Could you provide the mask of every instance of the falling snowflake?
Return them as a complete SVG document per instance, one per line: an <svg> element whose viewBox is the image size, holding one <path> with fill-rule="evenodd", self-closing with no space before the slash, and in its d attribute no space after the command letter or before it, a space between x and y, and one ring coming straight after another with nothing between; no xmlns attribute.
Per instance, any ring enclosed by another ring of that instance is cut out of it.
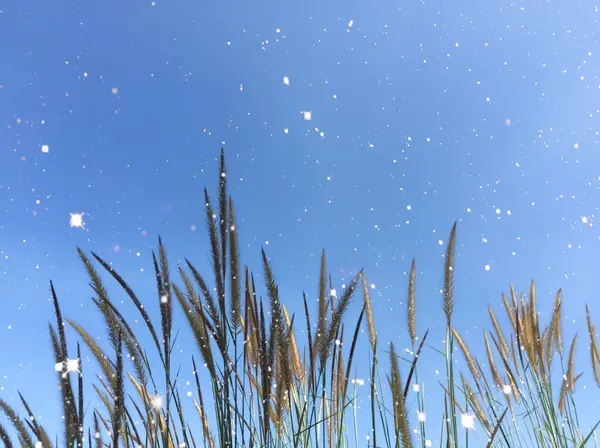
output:
<svg viewBox="0 0 600 448"><path fill-rule="evenodd" d="M115 93L115 95L119 93L119 89L117 87L113 87L111 90L114 95Z"/></svg>
<svg viewBox="0 0 600 448"><path fill-rule="evenodd" d="M469 429L474 430L475 428L474 423L475 425L475 418L474 414L461 414L461 426L465 429Z"/></svg>
<svg viewBox="0 0 600 448"><path fill-rule="evenodd" d="M44 143L41 147L42 154L43 153L49 153L49 145L45 144Z"/></svg>
<svg viewBox="0 0 600 448"><path fill-rule="evenodd" d="M417 417L419 422L425 422L426 418L426 416L424 412L417 411Z"/></svg>
<svg viewBox="0 0 600 448"><path fill-rule="evenodd" d="M70 227L75 227L84 228L84 226L83 217L84 213L70 213Z"/></svg>
<svg viewBox="0 0 600 448"><path fill-rule="evenodd" d="M158 395L151 400L151 404L155 410L159 410L162 409L163 405L163 400L162 396Z"/></svg>
<svg viewBox="0 0 600 448"><path fill-rule="evenodd" d="M584 224L587 224L588 222L588 218L586 216L582 216L581 218L581 222Z"/></svg>
<svg viewBox="0 0 600 448"><path fill-rule="evenodd" d="M348 24L348 26L350 29L353 25L353 20L350 20Z"/></svg>
<svg viewBox="0 0 600 448"><path fill-rule="evenodd" d="M70 372L80 372L80 362L79 358L71 360L72 359L66 359L65 361L55 364L55 370L58 372L62 372L62 377L65 379Z"/></svg>
<svg viewBox="0 0 600 448"><path fill-rule="evenodd" d="M330 292L330 296L334 298L337 298L337 293L336 289L331 289Z"/></svg>
<svg viewBox="0 0 600 448"><path fill-rule="evenodd" d="M491 266L489 265L485 265L485 269L486 271L490 271L491 270Z"/></svg>
<svg viewBox="0 0 600 448"><path fill-rule="evenodd" d="M284 85L289 86L290 86L290 82L289 77L285 76L284 75L283 80Z"/></svg>
<svg viewBox="0 0 600 448"><path fill-rule="evenodd" d="M310 111L302 111L303 117L305 121L309 121L312 120L312 112Z"/></svg>
<svg viewBox="0 0 600 448"><path fill-rule="evenodd" d="M353 378L352 381L353 384L357 384L359 386L364 386L365 382L364 379Z"/></svg>
<svg viewBox="0 0 600 448"><path fill-rule="evenodd" d="M502 386L503 392L504 394L508 395L512 393L511 385L504 385Z"/></svg>
<svg viewBox="0 0 600 448"><path fill-rule="evenodd" d="M419 384L414 384L412 387L413 391L418 393L420 391L420 387Z"/></svg>

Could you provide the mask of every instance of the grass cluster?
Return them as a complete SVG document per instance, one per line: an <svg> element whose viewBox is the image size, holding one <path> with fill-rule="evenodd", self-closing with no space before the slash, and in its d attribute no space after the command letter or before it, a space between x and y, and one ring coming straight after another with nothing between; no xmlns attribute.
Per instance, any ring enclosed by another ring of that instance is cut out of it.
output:
<svg viewBox="0 0 600 448"><path fill-rule="evenodd" d="M262 288L267 298L260 298L253 273L239 262L236 218L232 199L228 196L225 160L221 152L216 210L205 189L206 215L213 275L209 280L189 262L172 270L161 238L153 255L160 323L151 321L144 304L121 276L100 256L77 250L90 279L95 304L106 325L110 349L104 350L80 324L62 316L54 285L50 285L57 322L49 327L61 396L64 430L59 438L49 436L35 418L28 401L19 392L24 418L7 401L0 399L0 408L11 427L0 425L0 438L6 447L167 447L306 447L337 448L349 446L427 447L434 438L441 446L572 447L595 443L594 429L580 430L574 392L579 375L574 365L577 335L564 345L561 324L562 297L559 290L551 319L546 325L539 321L534 282L526 298L512 289L502 304L510 324L508 332L502 330L493 307L489 307L491 329L482 333L486 351L485 370L453 325L453 286L456 224L452 227L445 254L443 289L443 311L445 315L445 352L426 344L428 332L417 336L415 295L416 266L413 260L408 281L406 329L412 345L411 358L401 358L393 345L378 340L365 272L359 272L337 298L322 253L318 289L318 309L313 314L304 295L304 316L290 315L280 300L278 287L267 253L262 250ZM192 415L178 392L178 368L171 360L177 336L172 327L173 308L179 306L186 316L197 352L189 361L196 380ZM445 381L438 388L444 414L441 427L431 429L426 422L426 401L419 380L419 358L423 348L436 351L445 361ZM358 436L355 350L364 325L370 343L369 421L360 423L371 428L368 440ZM71 326L98 365L92 381L98 407L86 407L79 342L74 355L65 335L65 326ZM121 286L145 325L143 339L110 298L97 266ZM589 311L587 317L591 364L596 383L600 386L600 353ZM362 308L357 320L345 324L346 313L354 296L362 293ZM459 373L454 358L461 352L466 370ZM482 430L472 431L476 421Z"/></svg>

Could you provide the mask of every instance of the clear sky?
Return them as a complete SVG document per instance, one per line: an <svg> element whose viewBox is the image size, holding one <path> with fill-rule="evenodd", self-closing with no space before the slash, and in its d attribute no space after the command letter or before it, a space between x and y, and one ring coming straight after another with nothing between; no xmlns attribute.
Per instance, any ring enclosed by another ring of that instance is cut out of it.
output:
<svg viewBox="0 0 600 448"><path fill-rule="evenodd" d="M566 338L580 332L578 397L597 415L599 393L591 375L584 322L584 303L589 303L596 322L600 325L600 233L594 219L600 203L600 157L598 142L600 107L598 8L592 1L319 1L315 0L230 2L187 0L64 2L21 0L0 5L0 395L15 405L16 389L22 390L44 423L59 422L58 393L46 322L53 320L48 288L49 279L54 280L64 313L104 341L104 329L90 299L92 293L74 248L92 249L109 261L149 303L156 303L150 251L162 235L173 267L187 257L209 272L202 189L206 185L215 194L218 153L225 146L230 188L236 204L242 261L260 275L260 246L270 254L285 304L298 311L304 289L316 310L318 259L322 247L327 250L329 270L338 289L362 266L368 275L380 338L403 348L409 344L405 326L407 273L413 256L417 261L417 330L432 329L431 344L443 346L441 294L444 245L453 222L458 219L455 325L483 362L482 328L489 325L487 302L501 310L500 294L512 283L524 293L531 277L537 280L541 320L547 323L556 291L563 287ZM441 359L431 349L421 361L429 402L439 401L435 371L444 367ZM190 380L192 344L180 343L182 371ZM83 213L84 228L70 226L70 214ZM360 294L348 317L352 322L360 308ZM174 325L185 330L186 324L178 313ZM113 287L113 298L118 304L124 295ZM94 370L94 363L84 359L84 369ZM358 375L369 376L365 363ZM365 388L362 405L369 403Z"/></svg>

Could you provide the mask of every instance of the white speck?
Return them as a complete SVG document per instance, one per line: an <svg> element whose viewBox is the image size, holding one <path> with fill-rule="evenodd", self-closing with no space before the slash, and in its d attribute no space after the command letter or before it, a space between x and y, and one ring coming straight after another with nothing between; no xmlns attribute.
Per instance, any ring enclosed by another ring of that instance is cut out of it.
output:
<svg viewBox="0 0 600 448"><path fill-rule="evenodd" d="M279 34L281 31L278 27L276 30L276 34L277 32Z"/></svg>
<svg viewBox="0 0 600 448"><path fill-rule="evenodd" d="M588 218L586 216L582 216L581 218L581 222L584 224L587 224L588 222Z"/></svg>
<svg viewBox="0 0 600 448"><path fill-rule="evenodd" d="M573 145L574 149L579 149L580 147L579 143L576 143Z"/></svg>
<svg viewBox="0 0 600 448"><path fill-rule="evenodd" d="M441 247L443 244L443 240L439 240L438 243Z"/></svg>
<svg viewBox="0 0 600 448"><path fill-rule="evenodd" d="M41 441L37 441L35 445L35 448L43 448L43 445Z"/></svg>
<svg viewBox="0 0 600 448"><path fill-rule="evenodd" d="M487 238L483 237L482 237L481 241L484 243L487 243L488 242Z"/></svg>
<svg viewBox="0 0 600 448"><path fill-rule="evenodd" d="M474 424L474 415L472 414L462 414L461 417L461 423L462 427L466 429L470 429L474 430L475 429Z"/></svg>
<svg viewBox="0 0 600 448"><path fill-rule="evenodd" d="M114 95L115 93L115 95L119 93L119 89L117 87L113 87L111 90Z"/></svg>
<svg viewBox="0 0 600 448"><path fill-rule="evenodd" d="M501 212L501 210L497 208L495 211L498 216Z"/></svg>
<svg viewBox="0 0 600 448"><path fill-rule="evenodd" d="M512 214L511 210L507 210L506 213L506 214L510 216Z"/></svg>
<svg viewBox="0 0 600 448"><path fill-rule="evenodd" d="M11 330L12 329L12 325L8 325L8 330Z"/></svg>
<svg viewBox="0 0 600 448"><path fill-rule="evenodd" d="M192 392L190 391L188 391L187 394L188 397L192 397Z"/></svg>
<svg viewBox="0 0 600 448"><path fill-rule="evenodd" d="M420 391L420 387L419 384L414 384L412 387L413 391L418 393Z"/></svg>
<svg viewBox="0 0 600 448"><path fill-rule="evenodd" d="M456 46L458 49L459 45L459 42L456 42L455 44L455 48Z"/></svg>
<svg viewBox="0 0 600 448"><path fill-rule="evenodd" d="M407 205L407 209L408 211L412 210L412 206L411 205Z"/></svg>
<svg viewBox="0 0 600 448"><path fill-rule="evenodd" d="M162 408L163 404L163 397L158 395L151 400L151 404L155 410L159 410Z"/></svg>
<svg viewBox="0 0 600 448"><path fill-rule="evenodd" d="M507 395L511 394L512 388L511 390L511 385L502 385L503 393Z"/></svg>
<svg viewBox="0 0 600 448"><path fill-rule="evenodd" d="M288 134L289 133L289 129L287 128L285 128L284 131L285 134Z"/></svg>
<svg viewBox="0 0 600 448"><path fill-rule="evenodd" d="M283 82L285 85L290 86L290 82L289 77L285 76L283 78Z"/></svg>
<svg viewBox="0 0 600 448"><path fill-rule="evenodd" d="M337 95L335 94L333 94L333 99L337 99Z"/></svg>
<svg viewBox="0 0 600 448"><path fill-rule="evenodd" d="M80 372L80 362L79 358L71 360L72 359L66 359L65 362L60 362L55 364L55 370L58 372L63 372L61 376L65 377L71 372Z"/></svg>
<svg viewBox="0 0 600 448"><path fill-rule="evenodd" d="M505 122L506 126L510 126L511 125L511 121L510 119L506 119Z"/></svg>
<svg viewBox="0 0 600 448"><path fill-rule="evenodd" d="M371 289L376 289L376 285L373 283L370 285Z"/></svg>
<svg viewBox="0 0 600 448"><path fill-rule="evenodd" d="M330 292L330 296L334 298L337 298L337 291L335 289L331 289Z"/></svg>
<svg viewBox="0 0 600 448"><path fill-rule="evenodd" d="M85 213L70 213L70 227L75 227L84 228L83 215Z"/></svg>
<svg viewBox="0 0 600 448"><path fill-rule="evenodd" d="M425 444L427 447L431 447L432 445L432 441L428 439L429 440L426 440Z"/></svg>
<svg viewBox="0 0 600 448"><path fill-rule="evenodd" d="M485 269L486 271L490 271L491 268L490 265L485 265Z"/></svg>
<svg viewBox="0 0 600 448"><path fill-rule="evenodd" d="M269 245L269 240L268 240L264 243L267 245Z"/></svg>
<svg viewBox="0 0 600 448"><path fill-rule="evenodd" d="M417 410L417 417L419 422L425 422L426 418L425 413Z"/></svg>
<svg viewBox="0 0 600 448"><path fill-rule="evenodd" d="M43 153L49 153L49 145L45 144L44 143L41 147L42 154Z"/></svg>
<svg viewBox="0 0 600 448"><path fill-rule="evenodd" d="M469 213L472 211L470 210L472 209L468 208L465 210Z"/></svg>
<svg viewBox="0 0 600 448"><path fill-rule="evenodd" d="M488 96L486 99L486 102L490 102L491 100Z"/></svg>
<svg viewBox="0 0 600 448"><path fill-rule="evenodd" d="M225 44L227 44L227 46L231 46L231 42L229 41Z"/></svg>
<svg viewBox="0 0 600 448"><path fill-rule="evenodd" d="M309 121L312 120L312 112L310 111L302 111L303 117L305 121Z"/></svg>
<svg viewBox="0 0 600 448"><path fill-rule="evenodd" d="M331 176L327 176L327 181L330 181L331 180Z"/></svg>
<svg viewBox="0 0 600 448"><path fill-rule="evenodd" d="M348 23L348 27L351 28L353 25L353 20L350 20Z"/></svg>
<svg viewBox="0 0 600 448"><path fill-rule="evenodd" d="M162 304L167 304L168 302L168 296L166 295L162 295L160 298L161 305Z"/></svg>

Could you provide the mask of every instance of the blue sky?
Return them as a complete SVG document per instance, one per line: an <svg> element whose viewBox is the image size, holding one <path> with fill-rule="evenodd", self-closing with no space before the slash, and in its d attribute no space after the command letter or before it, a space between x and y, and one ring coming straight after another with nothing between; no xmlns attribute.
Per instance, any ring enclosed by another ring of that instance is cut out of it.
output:
<svg viewBox="0 0 600 448"><path fill-rule="evenodd" d="M0 394L12 400L21 389L45 422L59 403L46 323L52 318L47 281L53 279L66 314L101 338L105 338L75 246L96 251L115 266L141 295L155 300L150 252L159 233L165 240L173 267L186 256L208 272L202 187L215 188L218 150L225 146L231 192L236 203L242 260L260 275L260 246L270 254L285 302L298 311L303 289L316 304L319 253L325 247L330 271L338 287L362 266L368 274L380 337L404 348L409 343L404 327L407 274L413 256L417 261L417 329L432 328L431 344L442 344L441 287L444 245L453 222L458 219L455 325L482 360L481 330L488 325L487 302L500 309L500 296L512 280L518 290L526 291L531 277L537 280L541 320L547 322L557 288L564 288L565 335L584 334L584 303L600 317L598 263L600 235L594 221L600 201L600 157L598 151L600 104L598 9L592 2L551 1L547 2L306 1L288 2L119 1L54 3L32 0L0 3L0 312ZM596 410L600 391L595 390L586 343L580 343L579 398ZM422 369L431 376L428 397L434 396L435 370L443 365L433 352L424 357ZM69 227L70 213L84 213L84 229ZM183 366L195 348L181 345ZM361 308L357 302L350 313L350 322ZM305 120L301 111L312 111L312 120ZM115 287L113 300L125 298Z"/></svg>

